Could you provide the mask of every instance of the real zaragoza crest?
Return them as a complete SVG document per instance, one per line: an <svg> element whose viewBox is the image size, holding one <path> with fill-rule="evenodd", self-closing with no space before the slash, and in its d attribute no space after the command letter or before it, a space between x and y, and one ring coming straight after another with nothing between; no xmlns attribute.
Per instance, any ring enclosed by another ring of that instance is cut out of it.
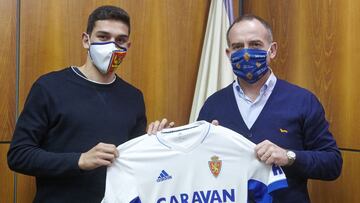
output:
<svg viewBox="0 0 360 203"><path fill-rule="evenodd" d="M117 51L113 53L110 61L110 68L109 72L111 72L118 68L120 65L122 61L126 54L126 52L124 51Z"/></svg>
<svg viewBox="0 0 360 203"><path fill-rule="evenodd" d="M217 177L219 174L221 170L222 162L223 161L219 160L219 157L215 155L211 157L211 161L208 161L209 166L211 173L215 176L213 177Z"/></svg>
<svg viewBox="0 0 360 203"><path fill-rule="evenodd" d="M243 56L243 58L246 59L244 60L248 62L250 58L250 56L248 52L246 52Z"/></svg>

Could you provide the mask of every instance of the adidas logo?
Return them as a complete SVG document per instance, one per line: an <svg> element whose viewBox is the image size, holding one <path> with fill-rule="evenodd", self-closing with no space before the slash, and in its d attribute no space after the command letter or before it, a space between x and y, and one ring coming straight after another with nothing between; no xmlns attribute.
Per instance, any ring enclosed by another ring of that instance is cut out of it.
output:
<svg viewBox="0 0 360 203"><path fill-rule="evenodd" d="M161 182L169 179L172 179L172 175L171 177L166 171L162 170L158 178L157 177L157 182Z"/></svg>

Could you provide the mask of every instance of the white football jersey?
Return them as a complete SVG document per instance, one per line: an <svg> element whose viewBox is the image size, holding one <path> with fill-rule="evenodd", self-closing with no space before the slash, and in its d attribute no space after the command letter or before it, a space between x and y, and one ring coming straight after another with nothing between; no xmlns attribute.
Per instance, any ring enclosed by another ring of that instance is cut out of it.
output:
<svg viewBox="0 0 360 203"><path fill-rule="evenodd" d="M163 130L152 136L144 135L127 142L117 147L120 155L107 170L105 195L102 203L186 203L204 203L227 202L246 203L250 197L257 202L272 202L269 193L277 189L287 187L286 177L281 167L267 165L261 162L256 158L254 150L255 145L241 135L229 129L220 126L216 126L204 121L200 121L188 125Z"/></svg>

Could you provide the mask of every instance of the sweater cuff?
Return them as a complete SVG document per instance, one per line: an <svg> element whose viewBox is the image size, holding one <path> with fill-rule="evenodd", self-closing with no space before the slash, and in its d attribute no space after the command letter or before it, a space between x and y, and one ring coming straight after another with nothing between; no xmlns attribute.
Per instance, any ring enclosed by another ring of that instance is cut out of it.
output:
<svg viewBox="0 0 360 203"><path fill-rule="evenodd" d="M78 164L81 154L82 153L72 153L71 158L70 156L70 161L71 165L74 170L74 173L79 174L84 173L85 171L79 168L79 164Z"/></svg>
<svg viewBox="0 0 360 203"><path fill-rule="evenodd" d="M302 171L306 170L307 164L307 159L306 152L304 151L291 150L296 154L296 158L293 164L291 166L287 167L292 170L296 171L297 174L302 176L304 177L307 175Z"/></svg>

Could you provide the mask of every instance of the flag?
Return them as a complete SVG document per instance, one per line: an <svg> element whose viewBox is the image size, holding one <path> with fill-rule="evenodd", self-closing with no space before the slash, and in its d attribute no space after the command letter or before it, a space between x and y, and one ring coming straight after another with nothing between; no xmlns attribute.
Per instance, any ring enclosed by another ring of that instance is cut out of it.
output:
<svg viewBox="0 0 360 203"><path fill-rule="evenodd" d="M232 83L235 77L232 71L231 65L225 51L227 47L226 33L233 20L233 11L232 0L212 0L209 11L206 31L204 39L200 63L197 79L195 92L194 94L191 113L189 122L194 122L197 118L201 108L208 97L218 90L225 87L231 83Z"/></svg>

